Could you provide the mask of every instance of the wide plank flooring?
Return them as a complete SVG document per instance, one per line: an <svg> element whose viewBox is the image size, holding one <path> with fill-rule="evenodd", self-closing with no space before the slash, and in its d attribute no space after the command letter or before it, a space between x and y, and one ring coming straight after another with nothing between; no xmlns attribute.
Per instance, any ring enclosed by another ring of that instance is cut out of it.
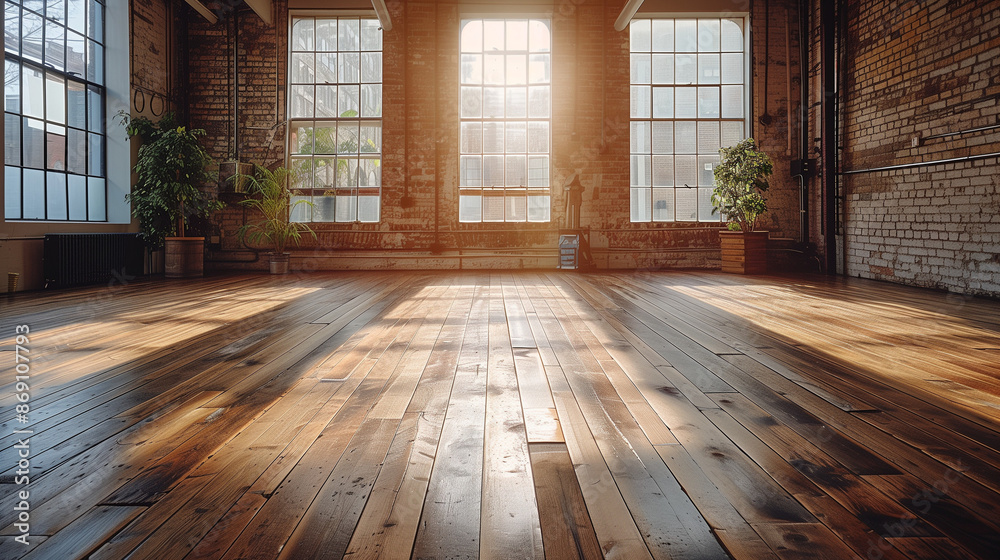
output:
<svg viewBox="0 0 1000 560"><path fill-rule="evenodd" d="M336 272L286 276L236 275L178 281L144 280L122 285L0 298L0 433L0 559L28 559L523 559L996 559L1000 542L1000 302L857 280L821 277L746 277L707 272L477 272ZM27 418L15 417L17 353L29 358ZM29 437L30 482L18 481L19 438ZM26 513L29 544L17 540ZM30 329L19 351L16 326Z"/></svg>

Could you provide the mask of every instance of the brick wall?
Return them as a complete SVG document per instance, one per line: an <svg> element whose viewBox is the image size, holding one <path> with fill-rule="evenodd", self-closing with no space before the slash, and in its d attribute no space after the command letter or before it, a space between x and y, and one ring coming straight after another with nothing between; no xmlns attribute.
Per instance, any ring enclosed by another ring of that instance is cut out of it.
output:
<svg viewBox="0 0 1000 560"><path fill-rule="evenodd" d="M453 1L388 2L394 28L384 34L382 222L375 224L315 224L319 239L304 241L300 254L314 256L318 267L337 266L331 258L353 252L390 257L408 252L514 255L511 266L528 266L542 262L522 255L555 254L558 232L565 220L563 185L576 172L585 188L580 224L590 228L597 264L606 267L718 267L718 224L634 224L629 222L629 63L628 34L612 28L625 0L566 0L553 4L552 222L544 224L458 223L458 47L461 7ZM238 152L243 160L283 161L284 129L279 126L273 143L264 128L283 120L287 23L285 1L275 1L276 23L272 29L247 9L226 14L214 26L195 16L188 23L187 87L192 125L206 129L213 155L222 159ZM758 125L754 133L775 161L769 225L777 238L798 236L798 187L788 174L789 160L797 155L788 133L797 134L797 64L787 65L788 53L797 53L796 4L790 0L771 0L766 109L773 118L768 126ZM763 112L764 2L754 4L753 122ZM234 233L244 218L242 209L232 204L214 224L222 241L219 260L240 260L238 241ZM234 108L234 64L238 65L238 113ZM796 101L789 106L788 91Z"/></svg>
<svg viewBox="0 0 1000 560"><path fill-rule="evenodd" d="M860 170L981 155L1000 151L1000 129L939 136L998 124L1000 89L1000 12L989 2L871 2L852 3L848 18L844 112L844 170ZM997 157L952 163L845 175L843 181L847 274L969 293L1000 294L1000 198ZM913 145L913 137L921 137L920 145Z"/></svg>

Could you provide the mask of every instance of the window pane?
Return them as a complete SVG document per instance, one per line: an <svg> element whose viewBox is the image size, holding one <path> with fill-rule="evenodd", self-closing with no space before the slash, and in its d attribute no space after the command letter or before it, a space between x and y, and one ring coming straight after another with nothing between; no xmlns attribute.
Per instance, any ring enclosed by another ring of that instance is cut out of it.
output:
<svg viewBox="0 0 1000 560"><path fill-rule="evenodd" d="M481 122L463 122L461 125L460 151L464 154L473 154L482 153L483 149L483 127Z"/></svg>
<svg viewBox="0 0 1000 560"><path fill-rule="evenodd" d="M380 122L363 122L360 127L359 146L360 153L380 153L381 149L382 131ZM377 161L375 160L367 160L370 161Z"/></svg>
<svg viewBox="0 0 1000 560"><path fill-rule="evenodd" d="M461 104L462 102L461 115L462 118L477 118L482 116L482 104L483 88L477 87L461 87Z"/></svg>
<svg viewBox="0 0 1000 560"><path fill-rule="evenodd" d="M89 19L88 20L89 24L87 33L88 37L97 40L103 40L104 35L103 31L104 13L104 6L96 0L90 0L88 10Z"/></svg>
<svg viewBox="0 0 1000 560"><path fill-rule="evenodd" d="M89 80L99 84L103 84L104 78L104 73L103 46L92 41L88 41L87 54L87 72Z"/></svg>
<svg viewBox="0 0 1000 560"><path fill-rule="evenodd" d="M351 222L357 220L357 197L355 189L348 191L338 191L338 195L336 198L336 221L341 222Z"/></svg>
<svg viewBox="0 0 1000 560"><path fill-rule="evenodd" d="M464 23L462 28L461 37L461 52L482 52L483 39L482 22L477 20Z"/></svg>
<svg viewBox="0 0 1000 560"><path fill-rule="evenodd" d="M315 77L310 82L314 82L320 84L330 84L337 83L338 79L338 53L334 52L320 52L305 54L311 58L315 57L315 69L314 67Z"/></svg>
<svg viewBox="0 0 1000 560"><path fill-rule="evenodd" d="M318 196L313 197L312 220L316 222L332 222L336 221L336 196L332 190L330 195Z"/></svg>
<svg viewBox="0 0 1000 560"><path fill-rule="evenodd" d="M712 192L712 188L698 188L698 198L699 214L698 219L702 221L721 221L721 217L717 212L713 212L713 206L711 200Z"/></svg>
<svg viewBox="0 0 1000 560"><path fill-rule="evenodd" d="M507 118L525 118L527 110L526 103L526 89L521 87L506 88L506 106L505 114Z"/></svg>
<svg viewBox="0 0 1000 560"><path fill-rule="evenodd" d="M649 20L634 20L629 24L630 34L630 50L633 52L648 52L651 48L651 25Z"/></svg>
<svg viewBox="0 0 1000 560"><path fill-rule="evenodd" d="M45 172L39 169L24 169L23 174L23 188L22 192L23 210L23 219L45 219Z"/></svg>
<svg viewBox="0 0 1000 560"><path fill-rule="evenodd" d="M10 60L5 60L4 107L5 111L16 113L20 113L21 109L21 93L20 72L21 68L18 63Z"/></svg>
<svg viewBox="0 0 1000 560"><path fill-rule="evenodd" d="M504 118L505 92L505 88L487 87L483 89L483 118Z"/></svg>
<svg viewBox="0 0 1000 560"><path fill-rule="evenodd" d="M366 19L361 21L361 32L362 36L361 43L361 49L365 51L382 51L382 32L380 24L377 19Z"/></svg>
<svg viewBox="0 0 1000 560"><path fill-rule="evenodd" d="M726 53L721 55L721 82L729 84L743 84L743 73L744 64L743 55L739 53Z"/></svg>
<svg viewBox="0 0 1000 560"><path fill-rule="evenodd" d="M360 87L356 85L341 85L338 89L338 100L337 109L340 117L356 117L359 115L360 103ZM321 90L321 86L317 86L317 90Z"/></svg>
<svg viewBox="0 0 1000 560"><path fill-rule="evenodd" d="M105 129L104 114L104 99L100 90L93 86L88 86L87 99L88 121L88 129L92 132L103 132Z"/></svg>
<svg viewBox="0 0 1000 560"><path fill-rule="evenodd" d="M654 155L652 158L652 186L674 186L674 181L673 156L669 155Z"/></svg>
<svg viewBox="0 0 1000 560"><path fill-rule="evenodd" d="M647 155L632 155L630 158L630 170L631 184L633 187L638 186L647 186L651 185L651 157Z"/></svg>
<svg viewBox="0 0 1000 560"><path fill-rule="evenodd" d="M506 55L506 85L522 85L527 83L527 59L524 54Z"/></svg>
<svg viewBox="0 0 1000 560"><path fill-rule="evenodd" d="M70 80L66 83L67 89L66 123L72 126L83 129L86 128L87 107L86 106L86 90L83 83Z"/></svg>
<svg viewBox="0 0 1000 560"><path fill-rule="evenodd" d="M32 117L40 118L44 118L45 107L44 104L44 76L42 72L30 66L24 66L22 73L23 86L22 109L22 114Z"/></svg>
<svg viewBox="0 0 1000 560"><path fill-rule="evenodd" d="M527 151L526 142L526 122L508 122L506 125L506 152L522 153Z"/></svg>
<svg viewBox="0 0 1000 560"><path fill-rule="evenodd" d="M337 158L336 181L336 187L341 188L347 187L356 188L358 185L359 161L355 158Z"/></svg>
<svg viewBox="0 0 1000 560"><path fill-rule="evenodd" d="M631 118L649 118L651 115L651 88L647 86L631 86Z"/></svg>
<svg viewBox="0 0 1000 560"><path fill-rule="evenodd" d="M505 76L505 60L503 54L490 54L488 53L484 55L484 75L483 80L484 84L493 85L503 85Z"/></svg>
<svg viewBox="0 0 1000 560"><path fill-rule="evenodd" d="M698 189L694 188L677 188L675 191L675 219L678 221L696 221L698 218Z"/></svg>
<svg viewBox="0 0 1000 560"><path fill-rule="evenodd" d="M356 123L343 121L338 124L337 131L337 154L357 154L359 151L359 125Z"/></svg>
<svg viewBox="0 0 1000 560"><path fill-rule="evenodd" d="M652 221L674 221L674 189L670 188L652 188Z"/></svg>
<svg viewBox="0 0 1000 560"><path fill-rule="evenodd" d="M720 49L720 25L719 20L709 19L703 19L698 21L698 50L702 52L718 52Z"/></svg>
<svg viewBox="0 0 1000 560"><path fill-rule="evenodd" d="M70 128L67 132L67 145L66 168L69 172L76 173L83 175L87 172L86 164L87 160L86 156L87 152L87 133L83 131Z"/></svg>
<svg viewBox="0 0 1000 560"><path fill-rule="evenodd" d="M551 44L551 35L548 23L540 20L531 20L529 23L529 50L532 52L549 52Z"/></svg>
<svg viewBox="0 0 1000 560"><path fill-rule="evenodd" d="M46 137L46 161L48 169L64 171L66 168L66 131L65 127L51 124L48 123Z"/></svg>
<svg viewBox="0 0 1000 560"><path fill-rule="evenodd" d="M338 151L337 147L338 143L337 126L337 122L317 122L312 130L316 131L314 140L315 144L313 153L318 154L336 154ZM345 126L350 126L354 123L346 123Z"/></svg>
<svg viewBox="0 0 1000 560"><path fill-rule="evenodd" d="M698 185L702 187L714 187L714 175L713 171L720 161L720 156L716 155L699 155L698 160L699 177L698 181Z"/></svg>
<svg viewBox="0 0 1000 560"><path fill-rule="evenodd" d="M528 60L528 80L530 84L549 83L551 79L550 54L530 54Z"/></svg>
<svg viewBox="0 0 1000 560"><path fill-rule="evenodd" d="M22 120L22 128L23 166L42 170L44 166L45 148L45 133L43 121L26 118ZM44 175L41 175L38 179L44 186ZM25 176L26 183L29 176Z"/></svg>
<svg viewBox="0 0 1000 560"><path fill-rule="evenodd" d="M505 196L505 221L526 221L527 217L526 198L526 193L522 191L508 191Z"/></svg>
<svg viewBox="0 0 1000 560"><path fill-rule="evenodd" d="M297 86L293 85L290 89L290 115L292 118L313 117L313 104L314 90L313 86Z"/></svg>
<svg viewBox="0 0 1000 560"><path fill-rule="evenodd" d="M550 111L550 86L532 86L528 88L528 118L548 118Z"/></svg>
<svg viewBox="0 0 1000 560"><path fill-rule="evenodd" d="M656 84L674 84L674 55L670 54L653 54L651 59L652 61L652 82Z"/></svg>
<svg viewBox="0 0 1000 560"><path fill-rule="evenodd" d="M491 20L487 20L483 22L483 31L484 43L483 50L486 52L497 51L501 51L505 50L505 26L503 21Z"/></svg>
<svg viewBox="0 0 1000 560"><path fill-rule="evenodd" d="M739 21L730 19L723 19L721 22L721 50L726 51L730 51L743 52L743 40L742 25Z"/></svg>
<svg viewBox="0 0 1000 560"><path fill-rule="evenodd" d="M21 219L21 170L19 167L5 166L4 195L5 206L4 215L6 219Z"/></svg>
<svg viewBox="0 0 1000 560"><path fill-rule="evenodd" d="M361 86L362 117L382 117L382 88L381 84L365 84Z"/></svg>
<svg viewBox="0 0 1000 560"><path fill-rule="evenodd" d="M360 50L360 20L340 19L338 27L339 36L338 45L338 50L342 52L345 51L355 51Z"/></svg>
<svg viewBox="0 0 1000 560"><path fill-rule="evenodd" d="M674 98L673 100L674 88L666 87L655 87L653 90L653 118L671 118L674 116L673 112Z"/></svg>
<svg viewBox="0 0 1000 560"><path fill-rule="evenodd" d="M90 134L88 143L89 165L89 174L95 176L105 176L104 161L104 137L97 134Z"/></svg>
<svg viewBox="0 0 1000 560"><path fill-rule="evenodd" d="M482 122L483 132L483 144L482 148L484 153L503 153L504 149L504 134L505 128L503 123L495 122Z"/></svg>
<svg viewBox="0 0 1000 560"><path fill-rule="evenodd" d="M52 172L48 172L46 179L47 183L46 192L47 218L51 220L68 220L67 203L66 176L64 173Z"/></svg>
<svg viewBox="0 0 1000 560"><path fill-rule="evenodd" d="M697 118L698 106L697 89L693 87L676 88L676 97L675 118Z"/></svg>
<svg viewBox="0 0 1000 560"><path fill-rule="evenodd" d="M647 54L632 53L631 58L631 82L635 84L647 84L651 82L651 55Z"/></svg>
<svg viewBox="0 0 1000 560"><path fill-rule="evenodd" d="M359 185L362 187L379 187L381 183L381 159L361 159L359 162Z"/></svg>
<svg viewBox="0 0 1000 560"><path fill-rule="evenodd" d="M46 117L49 121L61 124L66 124L65 85L65 79L52 73L47 73L46 78Z"/></svg>
<svg viewBox="0 0 1000 560"><path fill-rule="evenodd" d="M504 164L502 155L490 156L483 156L483 187L495 187L504 185Z"/></svg>
<svg viewBox="0 0 1000 560"><path fill-rule="evenodd" d="M512 20L506 22L506 50L511 51L524 51L528 50L528 22L524 20Z"/></svg>
<svg viewBox="0 0 1000 560"><path fill-rule="evenodd" d="M549 156L528 156L528 187L549 187Z"/></svg>
<svg viewBox="0 0 1000 560"><path fill-rule="evenodd" d="M548 222L550 219L550 196L547 194L537 194L530 190L527 197L528 209L528 216L527 217L529 222Z"/></svg>
<svg viewBox="0 0 1000 560"><path fill-rule="evenodd" d="M719 118L719 88L715 87L698 87L698 118L711 118L715 119Z"/></svg>
<svg viewBox="0 0 1000 560"><path fill-rule="evenodd" d="M313 159L311 186L318 191L323 190L318 194L334 196L337 179L338 161L335 157L324 157ZM333 217L333 207L329 206L330 212L321 212L322 216Z"/></svg>
<svg viewBox="0 0 1000 560"><path fill-rule="evenodd" d="M717 154L721 146L720 141L720 123L715 121L703 121L698 123L698 153L703 154Z"/></svg>
<svg viewBox="0 0 1000 560"><path fill-rule="evenodd" d="M689 55L679 54L675 56L675 68L676 78L675 83L680 84L693 84L697 83L698 74L697 67L697 59L696 55Z"/></svg>
<svg viewBox="0 0 1000 560"><path fill-rule="evenodd" d="M721 136L720 145L727 147L735 145L744 138L743 127L743 121L723 121L721 124Z"/></svg>
<svg viewBox="0 0 1000 560"><path fill-rule="evenodd" d="M482 160L481 156L461 156L460 161L460 186L478 187L482 185Z"/></svg>
<svg viewBox="0 0 1000 560"><path fill-rule="evenodd" d="M744 114L743 86L722 86L722 107L721 114L722 118L742 118Z"/></svg>
<svg viewBox="0 0 1000 560"><path fill-rule="evenodd" d="M313 50L314 46L314 35L315 27L314 20L310 18L294 19L292 23L292 46L293 50L302 51L306 51Z"/></svg>
<svg viewBox="0 0 1000 560"><path fill-rule="evenodd" d="M700 54L698 57L698 84L717 84L721 81L720 58L718 54Z"/></svg>
<svg viewBox="0 0 1000 560"><path fill-rule="evenodd" d="M25 12L22 17L21 28L21 44L22 48L21 55L27 59L35 61L39 63L43 63L43 34L44 24L41 16Z"/></svg>
<svg viewBox="0 0 1000 560"><path fill-rule="evenodd" d="M482 221L482 199L481 195L463 194L460 197L459 217L461 222L478 222Z"/></svg>
<svg viewBox="0 0 1000 560"><path fill-rule="evenodd" d="M652 123L652 149L653 153L662 154L669 154L673 153L673 122L666 122L658 121Z"/></svg>
<svg viewBox="0 0 1000 560"><path fill-rule="evenodd" d="M71 31L67 33L66 69L68 74L81 78L86 75L86 54L85 49L86 41L83 36Z"/></svg>
<svg viewBox="0 0 1000 560"><path fill-rule="evenodd" d="M5 164L8 166L21 166L21 119L17 115L5 114L4 154L5 158Z"/></svg>
<svg viewBox="0 0 1000 560"><path fill-rule="evenodd" d="M533 121L528 123L527 128L527 145L529 153L549 153L549 123Z"/></svg>
<svg viewBox="0 0 1000 560"><path fill-rule="evenodd" d="M631 196L630 213L631 221L636 222L648 222L651 218L650 200L651 190L647 188L630 188Z"/></svg>
<svg viewBox="0 0 1000 560"><path fill-rule="evenodd" d="M674 50L674 24L673 20L665 19L652 20L652 51L669 52Z"/></svg>
<svg viewBox="0 0 1000 560"><path fill-rule="evenodd" d="M698 44L697 20L675 20L675 39L677 52L696 52Z"/></svg>
<svg viewBox="0 0 1000 560"><path fill-rule="evenodd" d="M674 123L675 135L675 142L674 148L677 154L695 154L697 151L697 123L694 121L677 121Z"/></svg>
<svg viewBox="0 0 1000 560"><path fill-rule="evenodd" d="M509 155L505 157L505 165L506 169L505 178L505 186L526 186L527 181L526 164L526 156L522 155Z"/></svg>
<svg viewBox="0 0 1000 560"><path fill-rule="evenodd" d="M633 121L630 126L630 140L631 152L636 153L650 153L650 135L651 123L648 121Z"/></svg>
<svg viewBox="0 0 1000 560"><path fill-rule="evenodd" d="M338 79L339 83L357 83L361 81L360 76L360 53L350 53L340 52L338 55Z"/></svg>
<svg viewBox="0 0 1000 560"><path fill-rule="evenodd" d="M695 187L698 181L697 160L697 156L691 155L678 155L674 157L675 173L675 186L680 187Z"/></svg>
<svg viewBox="0 0 1000 560"><path fill-rule="evenodd" d="M47 67L59 70L64 70L65 66L65 28L58 24L48 21L45 27L45 60Z"/></svg>
<svg viewBox="0 0 1000 560"><path fill-rule="evenodd" d="M315 50L327 52L332 51L337 51L338 23L336 19L328 18L323 19L317 19L315 22Z"/></svg>
<svg viewBox="0 0 1000 560"><path fill-rule="evenodd" d="M5 20L4 24L5 30L5 51L9 52L15 55L19 54L20 30L20 7L11 2L6 2L5 7Z"/></svg>
<svg viewBox="0 0 1000 560"><path fill-rule="evenodd" d="M312 53L293 53L291 56L291 81L294 83L310 83L314 81L315 77L315 55Z"/></svg>
<svg viewBox="0 0 1000 560"><path fill-rule="evenodd" d="M358 221L363 222L378 222L380 219L380 197L369 195L358 195Z"/></svg>
<svg viewBox="0 0 1000 560"><path fill-rule="evenodd" d="M461 83L466 84L483 84L483 54L463 54L461 58Z"/></svg>
<svg viewBox="0 0 1000 560"><path fill-rule="evenodd" d="M67 25L73 30L82 34L86 32L86 13L85 9L87 0L66 0L67 6Z"/></svg>

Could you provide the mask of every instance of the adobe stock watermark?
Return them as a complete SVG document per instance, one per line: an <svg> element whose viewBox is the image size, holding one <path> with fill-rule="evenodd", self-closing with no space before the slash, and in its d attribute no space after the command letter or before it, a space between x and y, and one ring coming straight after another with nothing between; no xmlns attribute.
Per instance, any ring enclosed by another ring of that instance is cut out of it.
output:
<svg viewBox="0 0 1000 560"><path fill-rule="evenodd" d="M13 447L16 454L16 464L14 481L17 494L14 508L17 520L13 525L17 532L13 540L24 545L29 545L30 527L30 462L31 458L30 437L32 430L22 429L13 429L13 436L18 441ZM15 406L16 424L25 425L29 423L30 403L30 387L31 361L30 354L29 325L16 325L15 330L15 345L14 360L15 380L14 389L17 402Z"/></svg>
<svg viewBox="0 0 1000 560"><path fill-rule="evenodd" d="M941 478L934 482L931 486L913 494L910 498L909 509L923 515L929 513L938 502L949 493L951 487L961 479L960 470L964 468L960 460L956 467L946 469ZM871 539L865 557L869 560L881 560L892 546L886 539L900 537L910 534L910 530L916 526L920 520L916 515L910 513L905 517L893 523L888 523L883 526L878 540Z"/></svg>

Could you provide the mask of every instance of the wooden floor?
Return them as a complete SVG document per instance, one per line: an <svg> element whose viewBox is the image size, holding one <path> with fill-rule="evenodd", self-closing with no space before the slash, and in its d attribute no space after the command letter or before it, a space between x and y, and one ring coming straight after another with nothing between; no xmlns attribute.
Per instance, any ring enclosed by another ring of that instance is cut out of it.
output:
<svg viewBox="0 0 1000 560"><path fill-rule="evenodd" d="M90 559L583 558L896 559L997 558L1000 545L1000 303L858 280L735 276L712 273L371 273L277 277L244 275L23 295L0 301L0 410L4 411L0 428L0 558ZM27 425L14 420L15 325L30 326L30 411ZM16 429L30 429L30 485L16 485ZM17 544L18 490L30 490L30 545Z"/></svg>

